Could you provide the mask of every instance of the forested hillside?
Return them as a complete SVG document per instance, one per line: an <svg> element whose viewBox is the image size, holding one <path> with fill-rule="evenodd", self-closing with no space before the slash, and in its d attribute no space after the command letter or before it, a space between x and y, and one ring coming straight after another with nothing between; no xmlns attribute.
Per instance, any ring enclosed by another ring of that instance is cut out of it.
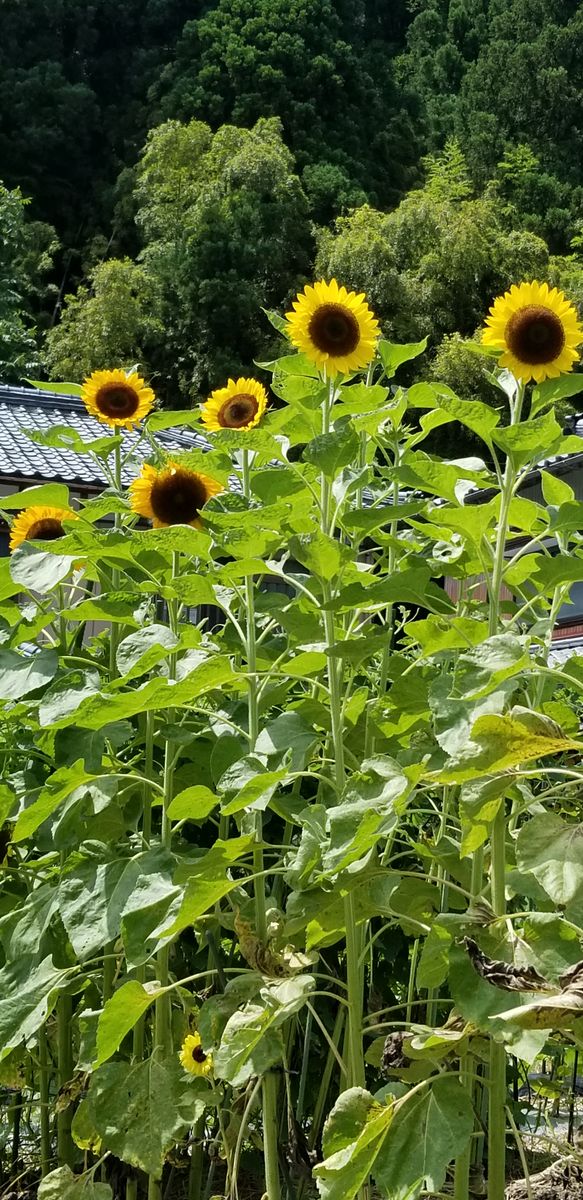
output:
<svg viewBox="0 0 583 1200"><path fill-rule="evenodd" d="M429 327L434 369L461 373L467 389L481 387L476 361L466 362L453 334L472 335L490 296L513 279L528 273L559 280L578 296L583 289L578 253L583 242L583 125L580 45L583 17L577 0L306 0L123 0L4 0L0 17L0 223L0 365L3 378L20 379L33 369L76 379L92 367L139 360L169 404L181 403L270 350L274 330L256 318L259 302L279 304L316 269L368 289L388 334L412 340Z"/></svg>

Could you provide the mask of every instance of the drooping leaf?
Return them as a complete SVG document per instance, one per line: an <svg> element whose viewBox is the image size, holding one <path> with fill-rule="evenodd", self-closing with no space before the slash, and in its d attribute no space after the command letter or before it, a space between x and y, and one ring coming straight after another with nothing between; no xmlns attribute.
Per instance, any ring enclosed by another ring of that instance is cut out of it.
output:
<svg viewBox="0 0 583 1200"><path fill-rule="evenodd" d="M99 729L106 723L132 716L139 712L167 710L184 704L234 678L230 661L226 657L217 656L203 661L181 680L175 681L163 678L153 678L140 687L126 691L118 691L107 695L102 693L83 702L75 714L75 724L82 728ZM57 722L56 728L66 724L66 720Z"/></svg>
<svg viewBox="0 0 583 1200"><path fill-rule="evenodd" d="M156 1049L150 1059L131 1066L124 1062L105 1063L92 1075L87 1100L92 1121L102 1140L102 1148L107 1149L127 1163L144 1171L156 1178L160 1177L166 1153L190 1122L180 1108L189 1090L195 1093L196 1103L191 1106L193 1120L205 1111L205 1094L210 1090L205 1080L187 1080L176 1056L166 1056Z"/></svg>
<svg viewBox="0 0 583 1200"><path fill-rule="evenodd" d="M42 789L38 799L20 813L13 832L13 840L17 842L25 840L43 823L76 788L96 778L86 771L83 760L79 759L73 765L60 768L51 775Z"/></svg>
<svg viewBox="0 0 583 1200"><path fill-rule="evenodd" d="M169 652L177 647L179 639L166 625L152 624L140 629L124 638L119 644L117 649L116 660L119 675L127 681L143 675L168 656Z"/></svg>
<svg viewBox="0 0 583 1200"><path fill-rule="evenodd" d="M69 976L69 971L55 967L49 956L37 965L34 956L22 954L0 970L0 1058L5 1057L8 1052L22 1041L34 1036L52 1008L59 988L64 985Z"/></svg>
<svg viewBox="0 0 583 1200"><path fill-rule="evenodd" d="M492 408L482 402L461 400L444 384L419 383L410 388L408 394L409 405L427 408L440 408L475 433L488 443L494 429L499 425L500 415Z"/></svg>
<svg viewBox="0 0 583 1200"><path fill-rule="evenodd" d="M204 785L194 785L183 790L174 797L168 807L168 815L170 819L176 821L183 820L204 821L220 802L219 797Z"/></svg>
<svg viewBox="0 0 583 1200"><path fill-rule="evenodd" d="M75 1176L69 1166L61 1166L47 1175L40 1181L37 1194L38 1200L113 1200L113 1192L108 1184L95 1182L90 1174Z"/></svg>
<svg viewBox="0 0 583 1200"><path fill-rule="evenodd" d="M100 683L100 674L96 671L79 671L62 672L44 694L39 706L39 720L41 725L49 725L70 717L77 709L84 700L99 693Z"/></svg>
<svg viewBox="0 0 583 1200"><path fill-rule="evenodd" d="M342 468L352 463L357 459L359 448L359 439L351 424L347 424L342 429L338 429L326 434L322 434L312 440L304 450L303 459L323 473L327 479L334 479Z"/></svg>
<svg viewBox="0 0 583 1200"><path fill-rule="evenodd" d="M414 359L424 352L427 346L427 337L415 343L396 344L381 338L378 347L378 351L387 377L392 378L399 366L406 362Z"/></svg>
<svg viewBox="0 0 583 1200"><path fill-rule="evenodd" d="M561 437L561 427L556 420L553 412L548 412L543 415L537 416L513 426L497 430L493 435L493 439L498 447L511 457L516 468L541 457L541 446L547 455L555 453L555 445Z"/></svg>
<svg viewBox="0 0 583 1200"><path fill-rule="evenodd" d="M540 813L533 817L521 827L516 844L517 863L521 870L533 874L555 904L565 906L583 894L583 824L569 824L555 813Z"/></svg>
<svg viewBox="0 0 583 1200"><path fill-rule="evenodd" d="M27 436L35 443L53 448L67 450L80 454L91 453L103 458L113 453L115 447L122 446L122 436L116 435L87 440L79 432L68 425L53 427L47 430L26 430Z"/></svg>
<svg viewBox="0 0 583 1200"><path fill-rule="evenodd" d="M57 483L48 483L31 487L2 496L0 500L0 507L5 510L15 510L24 509L34 506L47 506L65 509L69 507L69 489L65 484Z"/></svg>
<svg viewBox="0 0 583 1200"><path fill-rule="evenodd" d="M141 950L145 948L146 936L167 909L171 900L181 893L173 884L174 858L166 851L158 847L129 859L114 859L105 863L91 858L62 873L58 891L60 915L77 956L82 961L97 953L99 949L119 936L123 918L130 922L135 905L139 906L142 939ZM83 921L79 921L79 912L83 912ZM154 916L150 911L151 906L155 906Z"/></svg>
<svg viewBox="0 0 583 1200"><path fill-rule="evenodd" d="M75 557L68 554L41 549L32 542L26 540L15 550L10 560L10 569L13 580L27 590L40 594L52 591L60 583L69 576L75 564ZM64 543L69 540L65 538L56 540Z"/></svg>
<svg viewBox="0 0 583 1200"><path fill-rule="evenodd" d="M212 848L192 866L188 868L188 881L178 913L170 926L163 923L159 932L171 937L193 923L221 898L238 886L238 881L231 879L227 873L229 867L250 852L254 844L254 838L250 836L242 836L226 841L218 839Z"/></svg>
<svg viewBox="0 0 583 1200"><path fill-rule="evenodd" d="M336 539L320 532L298 536L293 536L290 540L289 547L291 555L316 575L327 581L332 580L339 572L343 563L349 556L346 548L341 545Z"/></svg>
<svg viewBox="0 0 583 1200"><path fill-rule="evenodd" d="M130 980L115 991L105 1005L97 1026L97 1057L93 1067L96 1069L109 1059L119 1048L123 1040L155 1000L158 993L156 989L147 990L136 980Z"/></svg>
<svg viewBox="0 0 583 1200"><path fill-rule="evenodd" d="M447 1166L468 1144L474 1126L474 1114L471 1097L454 1075L450 1074L433 1079L427 1088L401 1101L397 1107L386 1137L381 1144L372 1172L381 1191L392 1200L413 1200L425 1188L431 1192L440 1192L445 1181Z"/></svg>
<svg viewBox="0 0 583 1200"><path fill-rule="evenodd" d="M110 592L101 594L97 597L86 599L63 611L63 615L69 620L84 621L106 621L123 624L136 629L140 628L143 618L139 612L145 608L147 601L142 593Z"/></svg>
<svg viewBox="0 0 583 1200"><path fill-rule="evenodd" d="M281 982L266 984L260 990L260 1002L250 1002L242 1009L233 1013L227 1022L223 1032L220 1045L214 1057L214 1069L218 1077L225 1079L234 1086L241 1086L255 1075L261 1075L282 1058L283 1044L280 1029L287 1019L303 1006L315 986L315 981L311 976L301 975Z"/></svg>
<svg viewBox="0 0 583 1200"><path fill-rule="evenodd" d="M340 1095L327 1119L323 1136L324 1161L314 1168L319 1194L323 1200L352 1200L373 1171L379 1151L382 1146L393 1118L393 1104L380 1105L364 1088L351 1088Z"/></svg>
<svg viewBox="0 0 583 1200"><path fill-rule="evenodd" d="M49 683L54 677L58 668L58 656L55 650L47 648L33 654L22 654L0 647L0 700L17 700L28 696Z"/></svg>

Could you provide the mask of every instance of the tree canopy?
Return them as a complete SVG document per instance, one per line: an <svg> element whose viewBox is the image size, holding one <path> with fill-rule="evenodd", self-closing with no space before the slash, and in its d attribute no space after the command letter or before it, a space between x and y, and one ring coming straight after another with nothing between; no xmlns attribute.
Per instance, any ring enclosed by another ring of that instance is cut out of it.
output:
<svg viewBox="0 0 583 1200"><path fill-rule="evenodd" d="M24 222L44 231L53 248L52 292L32 284L21 256L11 255L19 319L52 373L78 377L90 365L139 360L154 374L164 399L175 404L271 352L274 333L258 314L261 305L281 304L316 271L366 288L390 336L414 339L428 328L434 351L443 337L472 335L497 289L530 273L562 283L581 299L583 274L583 83L578 52L583 16L575 0L341 0L92 0L5 0L0 48L0 152L5 189L31 199ZM444 358L457 354L455 339Z"/></svg>
<svg viewBox="0 0 583 1200"><path fill-rule="evenodd" d="M92 288L67 299L62 323L49 334L47 360L53 374L79 379L87 369L109 365L114 351L120 361L145 360L166 400L177 405L180 396L191 396L246 368L266 346L269 326L260 309L280 302L309 273L313 251L307 201L276 118L259 120L251 131L224 125L214 136L209 126L196 120L184 125L172 120L151 131L138 168L135 189L136 220L144 241L138 264L128 261L102 264L92 275ZM113 332L115 308L120 310L120 321Z"/></svg>

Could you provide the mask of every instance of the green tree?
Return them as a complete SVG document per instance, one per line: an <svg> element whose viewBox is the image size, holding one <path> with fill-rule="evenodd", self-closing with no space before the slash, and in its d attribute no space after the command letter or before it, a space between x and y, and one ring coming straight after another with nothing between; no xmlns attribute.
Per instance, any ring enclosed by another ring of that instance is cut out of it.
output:
<svg viewBox="0 0 583 1200"><path fill-rule="evenodd" d="M6 184L20 187L33 197L35 215L54 224L66 245L77 249L98 229L109 231L115 181L121 168L135 159L150 122L148 90L169 58L187 16L197 15L190 0L71 0L3 0L0 51L0 158Z"/></svg>
<svg viewBox="0 0 583 1200"><path fill-rule="evenodd" d="M407 80L422 100L430 149L440 149L448 137L458 137L475 184L483 188L492 177L498 178L505 198L515 207L514 220L545 237L554 251L565 251L583 209L581 154L583 147L583 76L579 48L583 34L583 9L575 0L423 0L407 32L408 49L395 66L398 78Z"/></svg>
<svg viewBox="0 0 583 1200"><path fill-rule="evenodd" d="M47 361L52 374L74 378L94 367L139 360L145 363L166 401L177 406L240 371L252 369L254 359L269 353L275 340L260 307L278 305L310 274L313 246L307 203L290 153L284 145L278 120L260 120L251 131L224 125L215 135L203 122L167 122L150 133L138 168L135 194L136 218L143 242L138 264L128 261L103 264L93 272L90 286L67 298L61 324L48 338Z"/></svg>
<svg viewBox="0 0 583 1200"><path fill-rule="evenodd" d="M326 276L336 275L354 287L368 293L388 335L400 340L415 340L428 332L434 346L446 334L472 335L495 295L520 277L546 277L549 269L549 251L544 241L530 232L506 228L504 207L493 189L477 196L471 194L465 164L457 146L451 143L442 157L427 160L428 178L425 187L409 193L393 213L384 214L366 207L337 222L336 232L320 237L317 270ZM377 261L381 272L376 280Z"/></svg>
<svg viewBox="0 0 583 1200"><path fill-rule="evenodd" d="M162 335L162 328L156 315L157 303L155 283L144 269L129 259L112 259L97 266L91 273L88 285L81 286L76 294L66 295L62 321L47 334L43 360L51 378L79 381L94 370L145 364L153 348Z"/></svg>
<svg viewBox="0 0 583 1200"><path fill-rule="evenodd" d="M411 97L394 83L391 51L402 36L407 7L401 0L391 6L395 11L391 21L384 20L375 4L369 12L364 0L262 0L221 0L203 18L187 22L176 48L175 60L163 74L160 87L163 115L184 120L198 116L215 128L225 121L250 128L262 116L278 116L282 122L285 141L295 154L300 171L317 166L325 170L315 182L312 174L305 182L316 206L324 189L323 204L314 211L317 220L329 219L331 185L337 212L342 201L353 202L347 183L362 189L370 200L384 206L395 202L411 182L416 160L416 138L412 120Z"/></svg>
<svg viewBox="0 0 583 1200"><path fill-rule="evenodd" d="M225 376L251 367L254 359L269 347L269 328L260 308L279 304L310 271L313 246L306 198L294 169L293 157L282 142L280 122L275 118L259 121L250 131L224 125L215 135L198 120L183 126L171 121L151 132L139 167L137 189L137 220L145 239L140 261L160 287L162 320L165 334L157 364L169 394L191 395L222 382Z"/></svg>
<svg viewBox="0 0 583 1200"><path fill-rule="evenodd" d="M27 223L25 213L27 202L18 189L10 190L0 183L0 377L3 382L19 383L29 374L36 371L39 365L34 314L41 298L46 295L45 275L51 268L53 255L57 247L54 231L48 226L37 222Z"/></svg>

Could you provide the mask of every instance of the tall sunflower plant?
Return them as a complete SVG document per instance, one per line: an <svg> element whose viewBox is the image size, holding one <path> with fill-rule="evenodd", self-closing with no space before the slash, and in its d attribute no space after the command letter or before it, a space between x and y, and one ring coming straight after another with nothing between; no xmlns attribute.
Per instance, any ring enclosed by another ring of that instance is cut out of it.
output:
<svg viewBox="0 0 583 1200"><path fill-rule="evenodd" d="M426 347L386 342L365 296L322 280L306 288L276 325L287 337L280 358L216 389L196 411L163 413L138 370L95 372L78 391L105 434L77 451L97 455L108 485L100 497L75 506L58 482L3 498L12 552L2 565L0 679L3 725L0 1041L0 1081L7 1098L4 1176L25 1179L42 1200L124 1200L247 1195L350 1200L376 1191L390 1200L446 1192L461 1200L485 1177L490 1200L502 1200L510 1158L528 1168L521 1110L511 1104L509 1080L551 1051L569 1064L581 1042L583 863L578 855L582 672L577 657L557 665L551 654L552 629L583 573L582 506L567 483L536 464L580 449L580 439L563 435L552 405L583 388L583 376L573 373L583 332L570 301L543 283L522 283L494 301L482 340L493 354L493 406L465 400L438 383L399 384L402 368ZM209 448L166 454L156 433L177 424L199 426ZM458 441L460 425L482 456L441 458L432 449L436 429ZM540 470L542 501L520 493L534 469ZM39 1145L21 1139L23 1113ZM40 435L62 445L70 430Z"/></svg>

